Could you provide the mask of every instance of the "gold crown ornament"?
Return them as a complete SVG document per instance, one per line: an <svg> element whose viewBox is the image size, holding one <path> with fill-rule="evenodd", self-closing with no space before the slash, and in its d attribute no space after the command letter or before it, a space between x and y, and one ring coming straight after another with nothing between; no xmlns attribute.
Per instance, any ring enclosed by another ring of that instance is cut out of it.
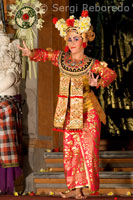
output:
<svg viewBox="0 0 133 200"><path fill-rule="evenodd" d="M80 34L83 39L83 47L85 48L87 44L88 41L93 41L95 37L95 33L93 31L93 26L91 24L91 18L90 18L87 10L83 10L79 19L75 19L74 15L71 16L65 21L63 18L59 19L55 17L53 19L53 23L54 23L56 28L60 31L60 35L62 38L63 36L66 41L67 39L67 33L70 31L75 31L79 34Z"/></svg>

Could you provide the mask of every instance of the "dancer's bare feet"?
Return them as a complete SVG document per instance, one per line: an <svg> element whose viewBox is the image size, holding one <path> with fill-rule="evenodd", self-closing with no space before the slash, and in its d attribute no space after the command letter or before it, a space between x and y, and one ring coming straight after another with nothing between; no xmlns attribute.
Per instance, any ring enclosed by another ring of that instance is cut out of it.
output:
<svg viewBox="0 0 133 200"><path fill-rule="evenodd" d="M76 199L85 199L86 197L87 196L83 196L81 190L82 189L74 189L76 190L72 190L65 193L60 192L59 194L60 194L62 198L67 198L74 197Z"/></svg>

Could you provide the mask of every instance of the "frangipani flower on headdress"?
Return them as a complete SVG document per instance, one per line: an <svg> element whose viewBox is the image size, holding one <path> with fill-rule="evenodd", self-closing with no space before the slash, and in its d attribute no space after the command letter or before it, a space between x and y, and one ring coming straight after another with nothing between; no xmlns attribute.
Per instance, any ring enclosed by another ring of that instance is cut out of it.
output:
<svg viewBox="0 0 133 200"><path fill-rule="evenodd" d="M91 25L90 21L90 17L80 17L79 24L79 32L82 33L87 32L89 29Z"/></svg>
<svg viewBox="0 0 133 200"><path fill-rule="evenodd" d="M11 25L18 30L16 32L16 37L22 41L23 40L24 40L29 49L33 49L33 46L34 38L36 35L34 31L35 29L39 29L40 30L43 26L44 20L42 19L42 15L46 13L47 9L47 5L42 4L40 1L36 0L21 0L23 1L16 0L15 3L10 5L10 10L8 13L9 19L10 17L9 24ZM33 61L31 65L31 62L28 58L29 70L29 76L31 79L31 66L33 66L34 74L36 78L36 71L35 64ZM25 60L26 59L22 58L23 71L22 75L24 79L25 77L25 70L26 72L25 65Z"/></svg>
<svg viewBox="0 0 133 200"><path fill-rule="evenodd" d="M75 28L78 32L80 34L85 33L90 29L91 25L90 21L91 21L90 17L88 16L88 12L89 11L85 10L83 11L82 12L81 17L79 19L75 19L74 15L71 16L65 21L63 18L58 20L57 18L53 18L53 23L54 23L56 28L60 31L60 36L65 38L66 35L68 30L71 28Z"/></svg>

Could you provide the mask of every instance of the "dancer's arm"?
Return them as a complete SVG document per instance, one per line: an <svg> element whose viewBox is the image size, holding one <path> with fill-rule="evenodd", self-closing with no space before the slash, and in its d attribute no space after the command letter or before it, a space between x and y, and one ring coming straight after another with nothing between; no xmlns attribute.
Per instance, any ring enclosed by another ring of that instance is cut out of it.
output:
<svg viewBox="0 0 133 200"><path fill-rule="evenodd" d="M111 69L107 67L107 63L105 62L99 61L97 59L91 69L91 73L92 72L96 74L99 74L101 78L99 79L98 83L97 88L101 86L103 87L103 88L108 86L109 84L115 80L117 76L116 72Z"/></svg>
<svg viewBox="0 0 133 200"><path fill-rule="evenodd" d="M27 47L24 41L23 42L23 47L19 46L18 47L22 52L22 56L26 56L30 58L31 61L35 61L36 62L41 61L46 62L44 61L50 60L52 63L53 64L56 66L58 66L58 57L60 53L60 51L58 50L46 50L39 48L31 50Z"/></svg>

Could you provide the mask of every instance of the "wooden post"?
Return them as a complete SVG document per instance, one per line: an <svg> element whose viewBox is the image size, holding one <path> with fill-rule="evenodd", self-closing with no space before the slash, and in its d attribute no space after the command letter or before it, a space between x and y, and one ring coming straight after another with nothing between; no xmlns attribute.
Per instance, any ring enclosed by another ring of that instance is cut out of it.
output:
<svg viewBox="0 0 133 200"><path fill-rule="evenodd" d="M49 144L49 147L52 149L56 147L60 147L62 150L62 144L61 140L62 136L61 133L53 132L52 127L53 129L53 121L55 109L57 101L57 97L59 84L59 71L58 67L53 66L50 62L42 63L44 62L39 62L38 65L38 137L39 139L44 141L45 139L44 145L44 149L46 140ZM68 1L58 0L50 0L45 2L45 3L48 7L48 9L46 13L43 18L45 20L43 30L39 31L38 38L38 47L46 49L47 48L51 48L55 50L63 50L65 45L64 39L59 36L59 32L55 27L52 22L52 18L54 17L61 18L67 18L68 16L68 9L66 12L61 10L55 11L54 6L55 4L59 8L68 6ZM45 1L41 0L42 4L43 3Z"/></svg>

